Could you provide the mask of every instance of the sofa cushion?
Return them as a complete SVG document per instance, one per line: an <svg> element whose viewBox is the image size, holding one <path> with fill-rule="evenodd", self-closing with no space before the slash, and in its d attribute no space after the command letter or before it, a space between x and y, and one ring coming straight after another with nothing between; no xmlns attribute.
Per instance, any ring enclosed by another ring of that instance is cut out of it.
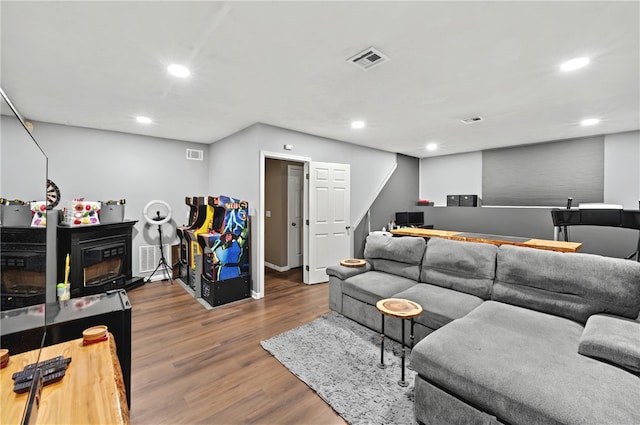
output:
<svg viewBox="0 0 640 425"><path fill-rule="evenodd" d="M372 265L374 270L382 271L415 280L419 280L420 267L426 246L425 238L417 237L392 237L373 233L369 235L366 240L364 256Z"/></svg>
<svg viewBox="0 0 640 425"><path fill-rule="evenodd" d="M585 323L589 316L599 313L609 313L629 318L636 318L640 310L640 263L632 261L590 254L564 253L515 246L501 245L498 250L496 277L491 299L540 311L561 316Z"/></svg>
<svg viewBox="0 0 640 425"><path fill-rule="evenodd" d="M363 302L374 305L380 300L386 298L390 298L397 293L417 284L416 281L402 277L383 272L375 271L371 271L366 273L354 276L344 281L342 287L343 294L344 294Z"/></svg>
<svg viewBox="0 0 640 425"><path fill-rule="evenodd" d="M336 265L330 266L326 268L326 274L329 276L334 276L342 280L344 280L352 276L370 271L372 267L370 263L366 262L364 266L358 267L349 267L340 265Z"/></svg>
<svg viewBox="0 0 640 425"><path fill-rule="evenodd" d="M509 423L528 424L640 424L640 378L618 367L578 354L578 345L583 326L569 319L488 300L466 316L435 331L419 342L412 351L411 364L414 370L427 380L484 411Z"/></svg>
<svg viewBox="0 0 640 425"><path fill-rule="evenodd" d="M416 322L433 329L437 329L456 319L463 317L482 303L484 302L480 297L437 286L424 283L420 283L393 296L396 298L404 298L415 302L421 305L423 309L423 313L415 319Z"/></svg>
<svg viewBox="0 0 640 425"><path fill-rule="evenodd" d="M578 352L583 355L607 361L629 370L640 375L640 322L635 320L627 319L609 315L599 314L590 317L587 321L579 342Z"/></svg>
<svg viewBox="0 0 640 425"><path fill-rule="evenodd" d="M472 242L450 240L439 238L431 238L428 243L420 277L421 281L475 295L484 299L489 299L495 275L497 246L491 244Z"/></svg>

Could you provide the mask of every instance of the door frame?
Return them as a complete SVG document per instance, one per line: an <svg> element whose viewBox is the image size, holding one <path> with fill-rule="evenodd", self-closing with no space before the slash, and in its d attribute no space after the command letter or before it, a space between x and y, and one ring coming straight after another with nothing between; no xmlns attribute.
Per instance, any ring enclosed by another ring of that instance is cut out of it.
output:
<svg viewBox="0 0 640 425"><path fill-rule="evenodd" d="M301 156L276 152L265 151L260 150L260 161L259 184L260 188L259 203L259 208L256 214L258 221L258 228L259 242L257 248L257 266L256 275L258 292L251 295L256 299L263 298L265 294L264 281L264 255L265 251L264 236L265 225L264 221L265 201L265 178L266 160L267 158L300 162L304 164L308 168L308 163L312 161L312 157ZM306 248L307 242L303 231L303 252ZM304 178L303 189L306 194L308 183ZM306 213L303 219L306 220Z"/></svg>
<svg viewBox="0 0 640 425"><path fill-rule="evenodd" d="M291 200L289 197L290 184L289 179L293 169L299 169L301 174L301 179L300 203L301 211L300 213L301 221L298 225L304 229L304 187L305 181L304 164L294 165L289 164L287 167L287 270L292 268L291 239L291 235L292 231L291 226L292 219L291 215ZM304 251L304 232L300 232L300 248ZM302 262L304 266L304 255L302 255Z"/></svg>

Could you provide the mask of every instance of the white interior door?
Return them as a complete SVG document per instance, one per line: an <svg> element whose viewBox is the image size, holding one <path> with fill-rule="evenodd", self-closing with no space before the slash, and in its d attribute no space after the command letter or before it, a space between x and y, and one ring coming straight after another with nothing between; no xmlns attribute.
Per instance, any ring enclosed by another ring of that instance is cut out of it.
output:
<svg viewBox="0 0 640 425"><path fill-rule="evenodd" d="M328 266L338 264L342 259L350 257L351 244L350 203L350 164L309 162L309 202L308 206L309 220L308 231L309 257L304 259L308 265L308 277L305 272L305 283L316 283L329 281L325 271Z"/></svg>
<svg viewBox="0 0 640 425"><path fill-rule="evenodd" d="M288 197L288 220L287 224L288 234L288 268L296 268L302 266L302 259L303 255L302 246L302 234L303 222L302 201L303 179L303 166L288 165L288 182L287 186Z"/></svg>

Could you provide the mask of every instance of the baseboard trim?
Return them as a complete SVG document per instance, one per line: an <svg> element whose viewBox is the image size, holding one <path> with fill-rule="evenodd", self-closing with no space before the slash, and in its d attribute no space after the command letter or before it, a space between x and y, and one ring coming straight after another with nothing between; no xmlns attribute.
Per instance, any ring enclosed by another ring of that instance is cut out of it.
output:
<svg viewBox="0 0 640 425"><path fill-rule="evenodd" d="M288 266L278 266L265 261L264 263L265 267L267 267L273 270L275 270L279 272L285 272L290 270L290 267Z"/></svg>

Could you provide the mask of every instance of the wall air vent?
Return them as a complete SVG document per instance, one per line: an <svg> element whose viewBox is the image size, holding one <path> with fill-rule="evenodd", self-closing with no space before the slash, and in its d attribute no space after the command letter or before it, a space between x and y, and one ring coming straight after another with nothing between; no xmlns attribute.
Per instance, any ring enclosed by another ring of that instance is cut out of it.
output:
<svg viewBox="0 0 640 425"><path fill-rule="evenodd" d="M158 265L161 255L159 246L139 246L139 273L149 273L154 271ZM161 268L157 270L162 273L152 278L153 281L160 280L169 279L166 269ZM165 258L170 265L171 263L171 246L166 243L163 247Z"/></svg>
<svg viewBox="0 0 640 425"><path fill-rule="evenodd" d="M203 159L203 151L201 150L190 149L186 149L186 159L191 160L195 160L202 161Z"/></svg>
<svg viewBox="0 0 640 425"><path fill-rule="evenodd" d="M385 55L376 49L372 47L370 47L346 60L364 70L368 70L381 64L389 61L390 59Z"/></svg>
<svg viewBox="0 0 640 425"><path fill-rule="evenodd" d="M465 124L472 124L484 121L484 118L480 116L476 116L478 117L474 117L460 120Z"/></svg>

